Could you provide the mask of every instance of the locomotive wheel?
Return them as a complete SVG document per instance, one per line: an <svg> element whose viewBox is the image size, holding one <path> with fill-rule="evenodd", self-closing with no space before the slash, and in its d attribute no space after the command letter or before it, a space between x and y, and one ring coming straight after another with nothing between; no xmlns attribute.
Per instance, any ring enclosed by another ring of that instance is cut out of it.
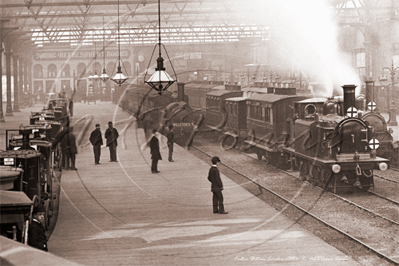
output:
<svg viewBox="0 0 399 266"><path fill-rule="evenodd" d="M226 151L231 149L234 148L237 143L238 139L238 137L234 137L228 134L224 134L220 139L220 146L223 150L227 150Z"/></svg>
<svg viewBox="0 0 399 266"><path fill-rule="evenodd" d="M44 227L46 231L47 231L50 225L50 221L52 216L52 201L49 199L48 198L45 202L44 206L45 210L45 223Z"/></svg>

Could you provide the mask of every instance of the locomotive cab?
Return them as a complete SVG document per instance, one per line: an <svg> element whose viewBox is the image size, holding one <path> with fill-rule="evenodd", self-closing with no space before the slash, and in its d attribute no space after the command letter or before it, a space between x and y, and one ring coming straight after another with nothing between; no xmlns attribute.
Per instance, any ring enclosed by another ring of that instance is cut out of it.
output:
<svg viewBox="0 0 399 266"><path fill-rule="evenodd" d="M300 101L294 103L295 114L297 115L297 119L301 119L309 121L314 119L317 113L318 114L323 114L324 103L326 102L326 98L311 98L313 99L308 99Z"/></svg>

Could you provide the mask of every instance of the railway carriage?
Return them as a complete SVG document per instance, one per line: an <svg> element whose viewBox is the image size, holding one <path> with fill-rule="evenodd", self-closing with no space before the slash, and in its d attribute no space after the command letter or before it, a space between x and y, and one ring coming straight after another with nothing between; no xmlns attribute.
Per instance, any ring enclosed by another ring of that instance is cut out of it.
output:
<svg viewBox="0 0 399 266"><path fill-rule="evenodd" d="M290 139L291 123L294 113L293 106L295 101L305 100L306 96L290 95L264 94L249 97L246 101L247 109L247 130L248 138L244 142L248 146L243 148L247 152L257 154L258 159L262 159L263 156L271 165L278 165L279 161L278 156L274 156L280 153L278 148L280 144L284 144Z"/></svg>
<svg viewBox="0 0 399 266"><path fill-rule="evenodd" d="M207 93L211 92L213 90L222 90L226 89L222 82L215 82L209 81L211 82L196 82L188 83L184 85L184 92L188 99L188 103L192 109L203 109L207 108L207 103L206 99Z"/></svg>
<svg viewBox="0 0 399 266"><path fill-rule="evenodd" d="M207 126L212 127L216 127L216 129L220 129L224 127L227 121L225 106L225 99L233 97L242 97L243 93L241 90L232 90L234 91L226 90L214 90L206 94L206 107L207 105L206 113L206 117L204 121Z"/></svg>

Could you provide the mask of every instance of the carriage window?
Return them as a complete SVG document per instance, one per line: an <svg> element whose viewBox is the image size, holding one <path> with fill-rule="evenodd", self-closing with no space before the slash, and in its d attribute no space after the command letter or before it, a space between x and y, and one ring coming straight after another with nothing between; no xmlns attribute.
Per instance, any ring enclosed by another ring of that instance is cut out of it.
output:
<svg viewBox="0 0 399 266"><path fill-rule="evenodd" d="M265 107L262 107L262 120L265 121L266 121L265 112L266 114L265 110Z"/></svg>
<svg viewBox="0 0 399 266"><path fill-rule="evenodd" d="M258 120L262 120L262 108L259 106L257 106L257 118Z"/></svg>
<svg viewBox="0 0 399 266"><path fill-rule="evenodd" d="M266 107L265 110L265 120L263 121L267 122L270 122L270 107Z"/></svg>
<svg viewBox="0 0 399 266"><path fill-rule="evenodd" d="M273 124L273 111L270 107L269 109L269 123L272 124Z"/></svg>

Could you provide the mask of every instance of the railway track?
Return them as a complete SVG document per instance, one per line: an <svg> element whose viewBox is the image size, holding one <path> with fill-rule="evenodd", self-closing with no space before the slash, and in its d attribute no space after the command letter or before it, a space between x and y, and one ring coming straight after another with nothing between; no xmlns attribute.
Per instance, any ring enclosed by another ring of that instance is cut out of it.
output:
<svg viewBox="0 0 399 266"><path fill-rule="evenodd" d="M384 180L390 182L394 183L399 184L399 179L398 177L396 181L394 178L394 177L389 177L383 176L379 174L374 173L374 176ZM395 169L388 169L387 171L389 174L391 176L393 175L397 177L399 176L399 170Z"/></svg>
<svg viewBox="0 0 399 266"><path fill-rule="evenodd" d="M326 194L330 197L334 197L345 203L355 207L363 212L367 212L369 216L374 216L374 219L384 220L384 222L388 223L395 228L399 228L399 218L391 219L379 214L370 208L366 208L357 203L343 197L330 193L326 193L322 190L318 188L319 192L319 196L310 207L306 208L296 203L289 195L288 197L271 188L267 184L263 184L259 178L251 178L245 173L238 171L226 163L221 164L229 171L235 172L239 177L246 179L246 182L252 182L253 188L253 194L259 196L265 194L269 194L267 202L269 205L271 197L274 201L283 202L283 206L281 203L272 203L277 209L286 208L284 206L289 206L290 209L295 209L294 213L296 213L293 218L299 223L308 217L327 228L335 232L336 233L321 234L320 236L329 243L329 239L324 236L338 234L345 239L345 243L340 244L344 246L353 245L357 246L356 250L361 249L370 256L370 252L379 258L380 262L374 262L368 265L382 265L381 262L387 263L391 265L399 265L398 261L383 252L384 248L380 247L376 247L357 237L352 234L348 233L348 230L340 228L325 219L311 212L316 206L319 200ZM206 151L202 148L194 146L197 151L208 157L211 157L210 152L215 154L215 151ZM339 249L346 253L347 253L349 249L340 247L336 247ZM330 240L333 245L336 240L334 237ZM398 206L398 203L391 202L392 206ZM285 174L289 174L292 179L292 173L284 171ZM314 232L313 228L321 228L317 226L310 229L310 231ZM359 254L347 254L352 256L356 256ZM238 182L241 183L245 183L244 180ZM258 160L250 156L248 156L257 161Z"/></svg>

